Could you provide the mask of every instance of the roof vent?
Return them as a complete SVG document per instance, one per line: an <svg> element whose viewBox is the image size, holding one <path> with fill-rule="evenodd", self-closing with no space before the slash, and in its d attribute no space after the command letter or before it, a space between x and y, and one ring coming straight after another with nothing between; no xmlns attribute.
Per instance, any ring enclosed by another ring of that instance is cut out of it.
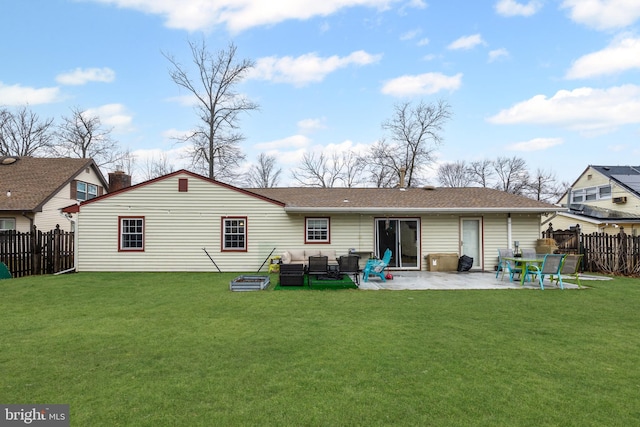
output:
<svg viewBox="0 0 640 427"><path fill-rule="evenodd" d="M430 185L426 185L422 188L425 190L434 190L437 188L434 186Z"/></svg>

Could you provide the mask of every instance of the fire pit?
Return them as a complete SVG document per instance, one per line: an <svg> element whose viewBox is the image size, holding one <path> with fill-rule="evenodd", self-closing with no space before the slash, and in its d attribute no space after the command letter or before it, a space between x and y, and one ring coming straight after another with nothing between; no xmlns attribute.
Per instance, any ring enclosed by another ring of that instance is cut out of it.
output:
<svg viewBox="0 0 640 427"><path fill-rule="evenodd" d="M235 291L249 291L262 290L266 288L269 284L270 280L269 276L259 276L243 275L237 277L230 282L230 290Z"/></svg>

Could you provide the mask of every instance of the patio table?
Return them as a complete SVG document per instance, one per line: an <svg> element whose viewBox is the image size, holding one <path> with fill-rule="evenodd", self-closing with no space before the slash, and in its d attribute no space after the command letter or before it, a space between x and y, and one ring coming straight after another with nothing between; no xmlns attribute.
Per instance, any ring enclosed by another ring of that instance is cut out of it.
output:
<svg viewBox="0 0 640 427"><path fill-rule="evenodd" d="M521 268L521 272L520 277L521 286L523 286L526 279L528 266L534 264L541 266L544 261L544 257L540 258L534 258L512 257L505 257L504 260L513 262L513 265L517 265Z"/></svg>

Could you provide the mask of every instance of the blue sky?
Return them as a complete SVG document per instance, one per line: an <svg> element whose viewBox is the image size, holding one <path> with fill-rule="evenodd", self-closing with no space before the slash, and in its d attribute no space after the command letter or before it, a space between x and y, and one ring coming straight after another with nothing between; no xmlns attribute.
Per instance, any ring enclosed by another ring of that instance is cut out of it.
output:
<svg viewBox="0 0 640 427"><path fill-rule="evenodd" d="M224 49L231 40L238 46L238 57L256 61L255 70L237 89L262 107L242 117L243 149L250 162L261 152L277 156L283 174L281 185L290 183L290 173L305 152L340 150L364 151L384 134L380 123L391 117L394 104L405 101L448 101L454 115L444 128L444 143L438 151L438 162L470 161L515 156L525 158L531 172L539 168L556 174L557 180L573 182L589 164L638 165L640 150L640 2L629 0L429 0L56 0L3 0L0 4L0 106L13 107L27 103L39 116L59 118L75 107L90 110L115 129L112 136L137 156L139 165L164 153L180 168L182 147L171 139L198 124L185 95L168 77L169 64L161 52L169 53L186 65L191 60L188 41L204 40L212 50Z"/></svg>

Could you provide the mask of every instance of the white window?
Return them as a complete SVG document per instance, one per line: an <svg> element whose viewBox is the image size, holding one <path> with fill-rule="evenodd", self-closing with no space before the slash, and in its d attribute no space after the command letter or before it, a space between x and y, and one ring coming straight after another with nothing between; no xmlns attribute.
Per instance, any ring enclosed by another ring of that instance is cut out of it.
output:
<svg viewBox="0 0 640 427"><path fill-rule="evenodd" d="M329 218L306 218L306 229L305 236L306 242L317 242L327 243L330 241L329 234Z"/></svg>
<svg viewBox="0 0 640 427"><path fill-rule="evenodd" d="M15 230L15 219L13 218L0 218L0 231L13 230Z"/></svg>
<svg viewBox="0 0 640 427"><path fill-rule="evenodd" d="M610 185L606 185L598 188L599 194L599 199L604 199L611 198L611 191L612 193L611 187Z"/></svg>
<svg viewBox="0 0 640 427"><path fill-rule="evenodd" d="M119 250L122 251L144 251L144 217L120 217Z"/></svg>
<svg viewBox="0 0 640 427"><path fill-rule="evenodd" d="M82 201L89 200L97 197L98 193L98 186L94 184L90 184L82 181L77 181L77 191L76 196L77 200Z"/></svg>
<svg viewBox="0 0 640 427"><path fill-rule="evenodd" d="M235 251L246 251L247 247L246 245L247 239L247 231L246 222L248 221L244 218L223 218L223 235L222 250Z"/></svg>
<svg viewBox="0 0 640 427"><path fill-rule="evenodd" d="M611 185L605 185L603 186L593 187L589 187L580 189L572 190L571 195L571 203L582 203L588 201L594 201L606 199L611 199Z"/></svg>

